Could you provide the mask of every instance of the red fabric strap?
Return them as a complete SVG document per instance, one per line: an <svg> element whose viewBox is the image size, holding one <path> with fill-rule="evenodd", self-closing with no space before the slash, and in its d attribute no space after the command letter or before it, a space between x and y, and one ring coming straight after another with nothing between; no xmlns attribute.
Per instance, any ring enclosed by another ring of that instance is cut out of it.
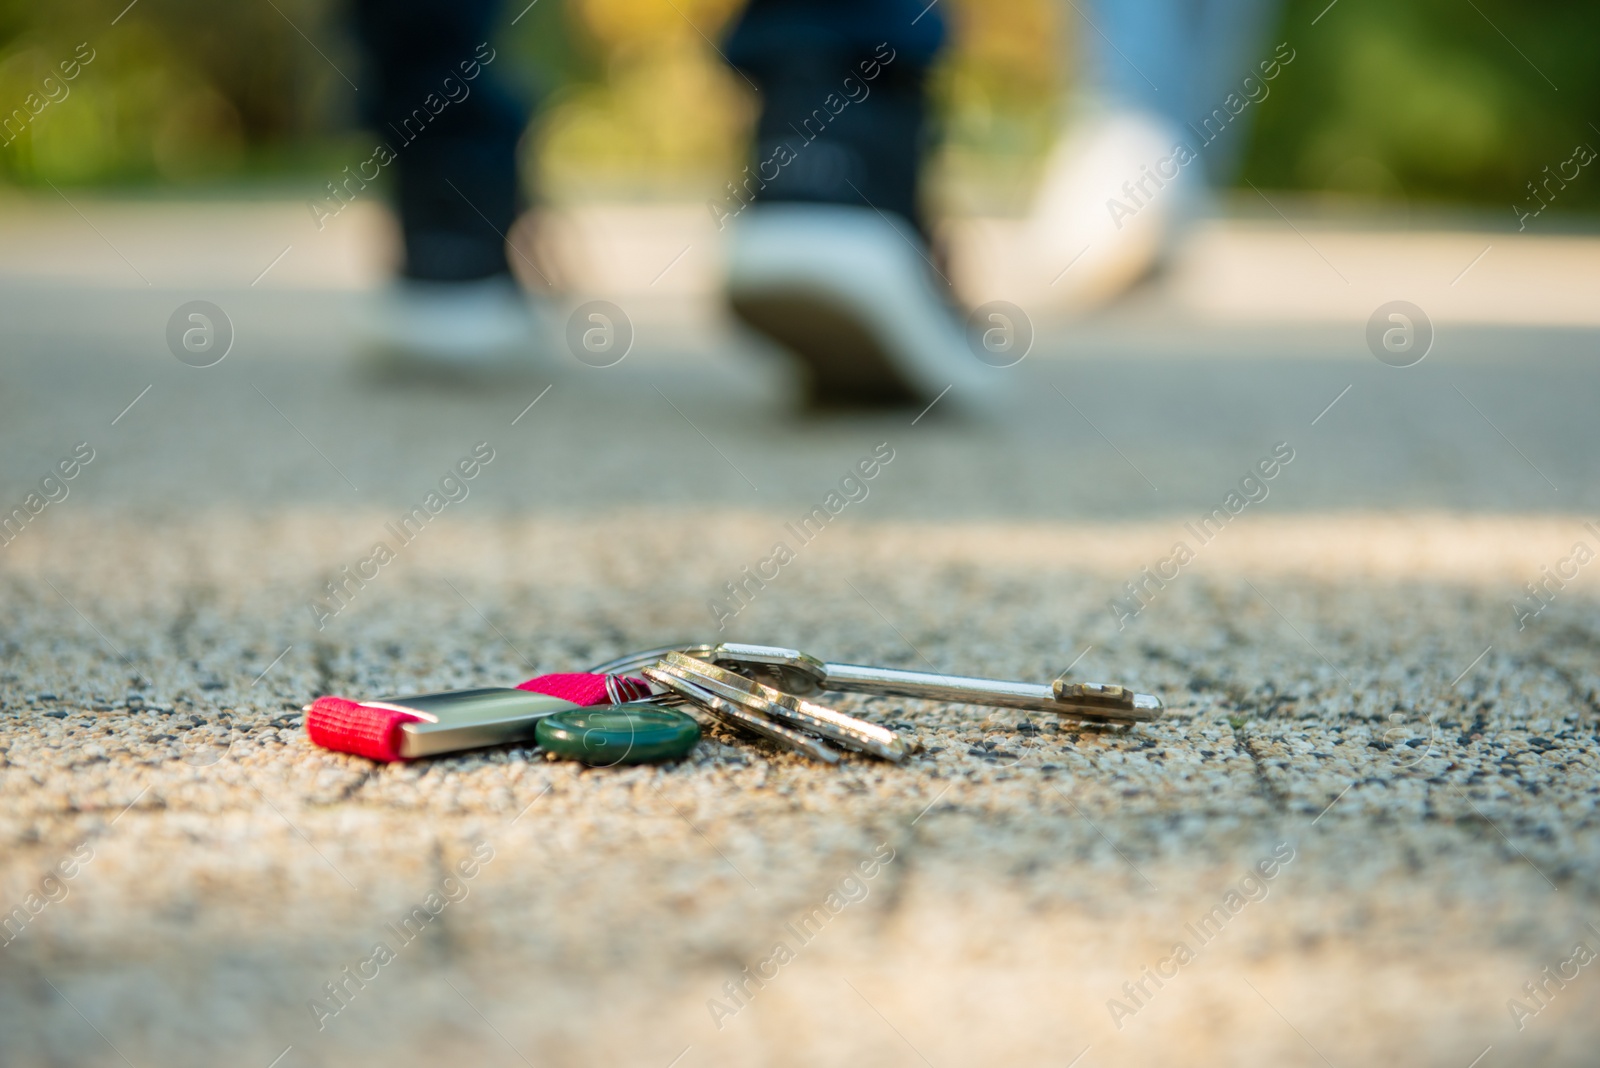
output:
<svg viewBox="0 0 1600 1068"><path fill-rule="evenodd" d="M421 721L419 716L394 709L376 708L334 696L324 696L315 700L304 718L307 732L312 742L325 748L354 754L382 761L395 761L403 759L399 752L399 733L402 722Z"/></svg>
<svg viewBox="0 0 1600 1068"><path fill-rule="evenodd" d="M651 692L649 683L642 679L627 676L584 673L559 673L539 676L519 684L517 688L556 697L583 706L620 703L647 698Z"/></svg>
<svg viewBox="0 0 1600 1068"><path fill-rule="evenodd" d="M306 730L312 742L325 748L354 754L381 761L405 760L399 753L401 723L422 720L418 715L394 709L376 707L335 696L322 696L314 701L305 717ZM651 692L649 683L640 678L583 673L559 673L539 676L519 684L517 688L556 697L580 706L619 703L647 698Z"/></svg>

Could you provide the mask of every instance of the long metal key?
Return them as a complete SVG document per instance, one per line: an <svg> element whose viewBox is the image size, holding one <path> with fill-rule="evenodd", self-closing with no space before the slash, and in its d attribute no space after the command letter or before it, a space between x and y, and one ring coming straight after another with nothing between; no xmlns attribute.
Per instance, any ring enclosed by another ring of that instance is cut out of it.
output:
<svg viewBox="0 0 1600 1068"><path fill-rule="evenodd" d="M949 702L1050 712L1091 721L1128 723L1159 719L1164 706L1158 697L1111 684L1056 682L1046 685L860 665L825 662L795 649L725 642L703 654L706 660L741 671L791 694L804 695L830 691L899 696Z"/></svg>
<svg viewBox="0 0 1600 1068"><path fill-rule="evenodd" d="M646 675L656 682L661 674L683 679L717 696L850 748L869 753L898 763L917 747L917 742L881 726L834 710L763 684L731 670L675 652L669 652Z"/></svg>
<svg viewBox="0 0 1600 1068"><path fill-rule="evenodd" d="M795 649L738 643L684 644L632 653L589 669L598 673L627 673L656 663L669 653L677 652L726 666L792 694L807 695L830 691L888 695L1048 712L1092 722L1128 723L1159 719L1164 708L1160 698L1113 684L1056 682L1046 685L847 664L828 663Z"/></svg>

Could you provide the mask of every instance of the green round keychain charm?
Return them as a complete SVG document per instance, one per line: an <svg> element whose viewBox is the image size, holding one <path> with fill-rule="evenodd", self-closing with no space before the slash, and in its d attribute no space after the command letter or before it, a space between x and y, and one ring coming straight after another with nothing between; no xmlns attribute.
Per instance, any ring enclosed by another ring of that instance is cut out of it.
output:
<svg viewBox="0 0 1600 1068"><path fill-rule="evenodd" d="M561 758L578 760L594 766L643 763L677 758L689 753L702 734L697 722L687 714L655 705L640 703L573 709L553 714L539 721L536 727L536 740L543 749Z"/></svg>

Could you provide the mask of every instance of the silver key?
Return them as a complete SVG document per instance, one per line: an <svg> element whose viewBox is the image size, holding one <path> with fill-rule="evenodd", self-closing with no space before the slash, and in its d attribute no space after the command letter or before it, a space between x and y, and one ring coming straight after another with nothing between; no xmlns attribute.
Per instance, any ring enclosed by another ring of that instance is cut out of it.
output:
<svg viewBox="0 0 1600 1068"><path fill-rule="evenodd" d="M903 760L917 745L891 730L776 689L724 668L675 652L670 652L651 670L683 679L724 699L851 748L870 753L895 762Z"/></svg>
<svg viewBox="0 0 1600 1068"><path fill-rule="evenodd" d="M1107 684L1056 682L1046 685L950 675L936 673L825 662L795 649L725 642L704 653L705 659L766 681L786 692L801 695L830 691L899 696L949 702L1050 712L1091 721L1129 723L1158 719L1164 706L1158 697Z"/></svg>
<svg viewBox="0 0 1600 1068"><path fill-rule="evenodd" d="M759 678L784 691L808 696L823 691L858 692L1050 712L1092 722L1130 723L1159 719L1164 706L1158 697L1111 684L1054 682L1050 686L859 665L827 663L795 649L738 643L708 644L687 643L629 654L590 669L598 673L627 673L655 663L668 653L677 652L716 663Z"/></svg>
<svg viewBox="0 0 1600 1068"><path fill-rule="evenodd" d="M706 711L727 725L765 738L781 746L830 764L837 764L840 758L838 753L820 740L781 724L761 713L724 699L676 674L653 667L641 669L641 673L652 682L665 687L674 695Z"/></svg>

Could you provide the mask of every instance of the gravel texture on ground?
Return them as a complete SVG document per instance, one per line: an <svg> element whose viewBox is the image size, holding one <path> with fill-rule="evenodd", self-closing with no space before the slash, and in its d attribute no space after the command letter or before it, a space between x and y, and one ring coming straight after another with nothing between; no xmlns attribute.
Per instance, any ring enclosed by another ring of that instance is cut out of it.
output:
<svg viewBox="0 0 1600 1068"><path fill-rule="evenodd" d="M0 488L17 502L80 441L96 456L0 556L0 905L13 920L0 956L0 1063L173 1065L698 1064L1592 1064L1599 982L1577 945L1598 949L1596 606L1585 569L1520 629L1512 601L1594 535L1587 469L1599 372L1570 358L1570 336L1531 332L1514 359L1470 331L1407 376L1338 335L1309 331L1292 360L1224 338L1115 361L1088 352L1027 362L1014 418L982 425L929 417L795 420L765 370L660 341L612 374L574 367L471 389L370 382L320 338L316 308L288 322L280 298L236 298L241 350L214 369L187 368L145 342L122 350L93 310L62 328L43 299L3 363ZM1136 729L1090 728L1048 716L892 699L840 698L839 706L916 733L925 749L898 767L857 755L824 767L717 730L675 765L589 770L510 747L386 767L310 746L299 708L318 693L366 696L513 682L670 641L718 635L715 601L882 442L895 459L735 615L722 637L789 644L827 658L1019 678L1121 681L1165 698L1168 715ZM480 441L495 459L319 629L312 604ZM1296 452L1270 488L1204 543L1189 528L1281 441ZM1133 613L1127 589L1182 541L1193 555ZM126 296L128 321L159 324L178 299Z"/></svg>

